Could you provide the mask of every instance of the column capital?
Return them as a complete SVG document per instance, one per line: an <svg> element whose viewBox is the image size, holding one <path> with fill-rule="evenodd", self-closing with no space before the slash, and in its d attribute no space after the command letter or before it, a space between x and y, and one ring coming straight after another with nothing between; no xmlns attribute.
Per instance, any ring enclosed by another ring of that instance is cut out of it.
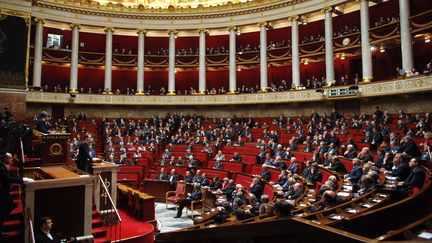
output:
<svg viewBox="0 0 432 243"><path fill-rule="evenodd" d="M137 34L142 34L146 35L147 31L146 29L138 29L137 32Z"/></svg>
<svg viewBox="0 0 432 243"><path fill-rule="evenodd" d="M321 10L321 12L325 14L326 13L330 13L334 12L334 8L332 7L327 7Z"/></svg>
<svg viewBox="0 0 432 243"><path fill-rule="evenodd" d="M357 2L369 2L369 0L354 0Z"/></svg>
<svg viewBox="0 0 432 243"><path fill-rule="evenodd" d="M169 36L171 33L172 33L176 35L178 34L178 31L176 30L168 30L167 32Z"/></svg>
<svg viewBox="0 0 432 243"><path fill-rule="evenodd" d="M40 23L45 24L45 22L46 20L42 18L34 18L34 22L37 23L42 22Z"/></svg>
<svg viewBox="0 0 432 243"><path fill-rule="evenodd" d="M115 30L115 28L113 27L104 27L104 31L107 32L114 32Z"/></svg>
<svg viewBox="0 0 432 243"><path fill-rule="evenodd" d="M230 31L237 31L240 29L236 26L232 26L227 29Z"/></svg>
<svg viewBox="0 0 432 243"><path fill-rule="evenodd" d="M288 21L290 22L295 21L300 21L300 19L301 19L299 15L294 15L296 16L292 16L288 17Z"/></svg>
<svg viewBox="0 0 432 243"><path fill-rule="evenodd" d="M200 34L202 32L206 33L204 34L207 35L209 34L209 30L207 29L198 29L198 33Z"/></svg>
<svg viewBox="0 0 432 243"><path fill-rule="evenodd" d="M69 25L71 29L72 29L76 28L81 29L81 25L77 24L71 24Z"/></svg>
<svg viewBox="0 0 432 243"><path fill-rule="evenodd" d="M257 26L262 27L266 27L267 28L271 26L270 22L261 22L257 23Z"/></svg>

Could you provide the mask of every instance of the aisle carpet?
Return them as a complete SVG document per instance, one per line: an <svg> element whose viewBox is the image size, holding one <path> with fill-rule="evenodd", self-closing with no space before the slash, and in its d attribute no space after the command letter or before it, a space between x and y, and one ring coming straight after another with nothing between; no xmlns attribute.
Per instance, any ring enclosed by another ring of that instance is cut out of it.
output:
<svg viewBox="0 0 432 243"><path fill-rule="evenodd" d="M177 215L176 214L177 212L175 208L175 205L171 204L168 205L169 209L166 209L166 204L164 203L155 203L156 208L155 213L156 211L156 218L160 221L161 225L161 233L173 231L188 227L193 225L193 221L190 217L190 210L188 216L186 216L186 209L183 210L183 213L181 218L172 218Z"/></svg>

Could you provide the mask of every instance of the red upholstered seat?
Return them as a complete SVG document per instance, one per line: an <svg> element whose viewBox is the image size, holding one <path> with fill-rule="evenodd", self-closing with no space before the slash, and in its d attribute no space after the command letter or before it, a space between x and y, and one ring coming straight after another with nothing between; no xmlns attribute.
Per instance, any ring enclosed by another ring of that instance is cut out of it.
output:
<svg viewBox="0 0 432 243"><path fill-rule="evenodd" d="M206 195L207 190L203 189L201 189L202 194L202 198L199 200L195 200L191 202L191 205L186 207L186 215L188 211L188 208L191 212L191 217L193 220L194 216L194 211L196 210L200 210L201 215L205 214L204 213L205 207L204 203Z"/></svg>
<svg viewBox="0 0 432 243"><path fill-rule="evenodd" d="M185 198L185 196L186 184L183 182L179 182L178 181L177 186L175 191L168 191L166 194L166 207L168 207L168 203L176 203L181 200Z"/></svg>

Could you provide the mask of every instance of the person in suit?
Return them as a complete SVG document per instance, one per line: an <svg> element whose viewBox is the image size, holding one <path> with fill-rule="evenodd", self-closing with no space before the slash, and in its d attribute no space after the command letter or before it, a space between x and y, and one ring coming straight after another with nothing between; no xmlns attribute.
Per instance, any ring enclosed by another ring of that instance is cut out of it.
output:
<svg viewBox="0 0 432 243"><path fill-rule="evenodd" d="M60 242L51 231L53 223L51 218L47 217L43 217L39 220L38 224L38 228L35 231L35 242L38 243L51 243Z"/></svg>
<svg viewBox="0 0 432 243"><path fill-rule="evenodd" d="M416 143L412 140L411 136L408 135L403 138L403 142L401 148L401 149L403 153L412 157L420 157L421 155L421 153Z"/></svg>
<svg viewBox="0 0 432 243"><path fill-rule="evenodd" d="M360 179L363 174L363 169L361 166L360 161L358 158L354 158L352 161L353 167L352 171L349 174L345 175L345 178L349 180L353 183L357 183Z"/></svg>
<svg viewBox="0 0 432 243"><path fill-rule="evenodd" d="M419 161L417 158L412 158L409 162L409 168L411 169L410 173L407 178L402 184L401 182L401 186L408 187L414 187L420 189L423 187L425 179L425 173L422 167L420 166Z"/></svg>
<svg viewBox="0 0 432 243"><path fill-rule="evenodd" d="M308 180L313 184L314 184L315 186L316 182L321 182L322 180L322 174L319 170L319 167L317 163L312 163L311 167L310 172L306 178Z"/></svg>
<svg viewBox="0 0 432 243"><path fill-rule="evenodd" d="M77 166L78 169L90 173L92 172L92 158L89 152L89 144L93 142L93 138L90 134L85 136L85 141L81 142L79 146L79 151L76 162Z"/></svg>
<svg viewBox="0 0 432 243"><path fill-rule="evenodd" d="M201 170L197 170L195 175L192 180L194 183L201 183L202 179L203 179L201 175Z"/></svg>
<svg viewBox="0 0 432 243"><path fill-rule="evenodd" d="M173 218L180 218L182 214L183 208L187 206L190 206L192 201L196 200L200 200L202 197L201 187L199 183L194 183L194 191L193 189L192 193L188 193L188 196L184 199L178 202L178 208L177 215Z"/></svg>
<svg viewBox="0 0 432 243"><path fill-rule="evenodd" d="M277 183L281 186L282 186L287 182L288 178L288 174L287 170L281 170L281 173L278 178L278 182Z"/></svg>
<svg viewBox="0 0 432 243"><path fill-rule="evenodd" d="M299 173L299 166L297 162L297 159L294 157L293 156L290 160L291 163L290 164L287 170L292 173L295 174Z"/></svg>
<svg viewBox="0 0 432 243"><path fill-rule="evenodd" d="M223 187L220 191L220 194L225 195L230 202L231 198L231 197L234 191L235 191L234 180L232 179L230 179L226 185L227 186Z"/></svg>
<svg viewBox="0 0 432 243"><path fill-rule="evenodd" d="M396 154L393 160L394 167L390 173L391 176L400 178L399 179L399 181L403 181L408 177L409 173L410 173L408 164L405 162L404 161L402 154L398 153L400 154Z"/></svg>
<svg viewBox="0 0 432 243"><path fill-rule="evenodd" d="M210 189L213 190L217 190L222 188L222 186L221 182L218 177L219 176L214 176L214 177L211 184L209 186Z"/></svg>
<svg viewBox="0 0 432 243"><path fill-rule="evenodd" d="M343 163L341 162L339 158L335 157L331 157L331 162L329 166L329 169L339 173L341 174L345 174L347 172L345 167Z"/></svg>
<svg viewBox="0 0 432 243"><path fill-rule="evenodd" d="M167 175L167 179L169 183L169 187L172 189L176 188L179 176L176 172L175 169L172 169L169 175Z"/></svg>
<svg viewBox="0 0 432 243"><path fill-rule="evenodd" d="M271 179L271 174L267 165L263 164L262 167L262 171L260 175L260 178L264 181L270 181Z"/></svg>
<svg viewBox="0 0 432 243"><path fill-rule="evenodd" d="M202 181L201 179L200 184L203 188L205 186L209 186L210 183L208 177L207 179L206 173L203 173L202 176Z"/></svg>
<svg viewBox="0 0 432 243"><path fill-rule="evenodd" d="M295 200L301 197L303 193L303 188L301 183L295 183L293 187L293 190L290 192L285 193L284 197L289 201L291 201L293 205L295 201Z"/></svg>
<svg viewBox="0 0 432 243"><path fill-rule="evenodd" d="M234 152L234 154L230 161L231 162L235 162L240 163L242 162L242 158L239 154L238 152Z"/></svg>
<svg viewBox="0 0 432 243"><path fill-rule="evenodd" d="M162 181L163 180L167 180L167 174L165 173L165 169L163 166L160 170L160 171L157 175L156 180Z"/></svg>
<svg viewBox="0 0 432 243"><path fill-rule="evenodd" d="M49 134L50 133L48 129L47 124L46 124L49 118L49 114L45 111L42 111L36 119L36 130L40 132L45 134Z"/></svg>
<svg viewBox="0 0 432 243"><path fill-rule="evenodd" d="M218 159L218 161L217 159L213 168L216 169L223 169L223 165L222 161Z"/></svg>
<svg viewBox="0 0 432 243"><path fill-rule="evenodd" d="M187 183L192 183L193 179L193 177L191 171L187 170L189 171L186 171L186 176L185 174L184 181Z"/></svg>
<svg viewBox="0 0 432 243"><path fill-rule="evenodd" d="M13 157L10 153L6 153L1 159L0 168L0 242L2 237L9 235L3 231L3 223L6 218L9 214L15 207L15 205L10 194L11 188L11 184L22 184L25 182L30 182L34 180L27 178L21 178L14 175L9 172L9 168L13 161Z"/></svg>
<svg viewBox="0 0 432 243"><path fill-rule="evenodd" d="M254 194L256 198L261 198L262 193L263 195L263 189L264 191L262 184L261 186L261 182L259 178L254 178L252 184L251 184L249 189L250 193Z"/></svg>

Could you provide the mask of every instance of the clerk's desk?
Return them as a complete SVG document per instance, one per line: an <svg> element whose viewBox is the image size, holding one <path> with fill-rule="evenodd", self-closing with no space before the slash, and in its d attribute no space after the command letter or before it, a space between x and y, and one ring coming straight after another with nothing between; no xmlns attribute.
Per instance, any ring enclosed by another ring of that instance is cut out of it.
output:
<svg viewBox="0 0 432 243"><path fill-rule="evenodd" d="M84 172L75 169L66 165L53 165L49 166L24 168L24 177L34 178L34 182L25 183L24 191L25 195L24 206L24 211L26 218L30 217L33 223L37 222L39 218L46 216L52 217L55 227L55 231L65 238L91 235L92 208L94 177ZM29 234L25 233L25 242L30 242L29 238ZM29 232L29 226L25 223L25 232Z"/></svg>

